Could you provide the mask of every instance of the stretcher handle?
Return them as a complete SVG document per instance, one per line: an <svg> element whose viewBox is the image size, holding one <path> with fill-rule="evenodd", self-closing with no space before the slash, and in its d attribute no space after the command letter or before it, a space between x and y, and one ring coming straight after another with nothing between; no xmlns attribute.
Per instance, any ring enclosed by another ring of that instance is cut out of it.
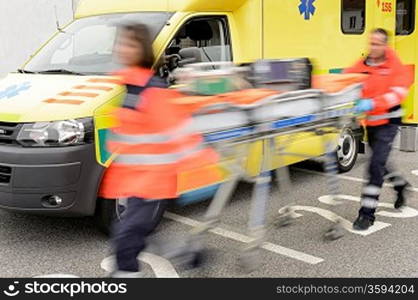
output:
<svg viewBox="0 0 418 300"><path fill-rule="evenodd" d="M313 93L300 94L292 93L283 93L285 94L280 94L269 96L265 98L261 99L256 102L249 104L244 104L240 105L240 108L245 109L251 109L259 107L266 104L274 104L278 103L282 104L286 102L291 102L297 100L315 99L318 98L319 100L319 94Z"/></svg>
<svg viewBox="0 0 418 300"><path fill-rule="evenodd" d="M188 67L197 70L204 70L205 68L214 67L228 67L228 69L232 69L237 67L232 63L230 62L203 62L205 63L201 63L189 64Z"/></svg>
<svg viewBox="0 0 418 300"><path fill-rule="evenodd" d="M205 106L198 111L197 114L208 114L215 113L220 111L224 111L235 107L231 104L227 102L221 102L223 103L210 104L212 105Z"/></svg>

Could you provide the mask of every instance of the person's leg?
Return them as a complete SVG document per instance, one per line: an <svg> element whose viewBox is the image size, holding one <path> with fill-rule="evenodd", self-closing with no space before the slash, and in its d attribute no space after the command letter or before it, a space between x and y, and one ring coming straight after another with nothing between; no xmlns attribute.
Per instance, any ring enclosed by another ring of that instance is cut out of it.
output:
<svg viewBox="0 0 418 300"><path fill-rule="evenodd" d="M374 222L374 215L378 200L380 195L380 191L383 184L383 178L385 174L385 168L386 162L384 156L387 149L382 149L382 144L380 138L381 125L380 127L369 127L367 131L368 131L368 138L370 147L372 151L369 163L368 170L368 182L363 188L361 198L361 204L360 215L366 216Z"/></svg>
<svg viewBox="0 0 418 300"><path fill-rule="evenodd" d="M115 247L117 267L119 271L132 272L138 272L140 268L138 262L137 257L141 251L146 247L146 237L152 233L156 226L155 218L157 214L161 209L161 205L165 207L166 203L166 200L157 200L149 201L142 199L133 197L128 199L127 211L123 216L116 228L113 242Z"/></svg>
<svg viewBox="0 0 418 300"><path fill-rule="evenodd" d="M377 207L380 194L386 172L386 166L388 158L392 148L393 141L396 135L397 129L390 125L383 125L385 126L368 127L368 137L370 146L372 150L368 171L369 175L368 184L364 186L361 198L361 207L359 212L359 216L354 223L354 227L360 230L364 230L373 224L375 218L374 215Z"/></svg>
<svg viewBox="0 0 418 300"><path fill-rule="evenodd" d="M398 209L406 205L406 193L407 189L410 185L408 181L404 179L401 173L396 171L395 170L392 165L390 165L386 168L388 169L384 178L390 182L392 184L395 191L397 195L394 205L394 208Z"/></svg>

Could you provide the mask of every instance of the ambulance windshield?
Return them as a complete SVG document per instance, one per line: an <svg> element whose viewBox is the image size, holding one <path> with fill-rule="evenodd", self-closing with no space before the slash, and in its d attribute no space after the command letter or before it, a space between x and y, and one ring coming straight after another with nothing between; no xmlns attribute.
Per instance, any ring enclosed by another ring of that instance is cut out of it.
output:
<svg viewBox="0 0 418 300"><path fill-rule="evenodd" d="M75 21L67 27L62 30L38 53L33 58L24 68L26 72L78 74L105 74L117 70L120 66L116 62L113 56L113 49L118 25L129 23L142 23L148 25L151 32L153 41L163 28L172 14L163 12L140 12L142 13L117 14L113 14L90 17L79 19Z"/></svg>

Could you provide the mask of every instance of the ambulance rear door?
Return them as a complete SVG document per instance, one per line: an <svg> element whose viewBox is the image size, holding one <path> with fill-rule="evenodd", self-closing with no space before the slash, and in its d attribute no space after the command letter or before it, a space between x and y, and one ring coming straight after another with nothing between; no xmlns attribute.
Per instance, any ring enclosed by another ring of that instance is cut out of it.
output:
<svg viewBox="0 0 418 300"><path fill-rule="evenodd" d="M416 0L396 0L395 14L396 18L395 31L395 36L394 40L395 44L395 48L400 56L402 61L407 67L407 71L413 81L418 83L415 73L417 56L416 54L418 38L416 30ZM403 106L406 112L404 122L409 123L418 123L418 100L415 91L415 83L412 87L409 95Z"/></svg>

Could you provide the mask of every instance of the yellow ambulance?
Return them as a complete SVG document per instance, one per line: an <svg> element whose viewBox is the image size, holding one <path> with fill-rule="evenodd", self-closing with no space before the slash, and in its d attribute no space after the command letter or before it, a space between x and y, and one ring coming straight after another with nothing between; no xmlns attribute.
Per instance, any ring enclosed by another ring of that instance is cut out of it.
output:
<svg viewBox="0 0 418 300"><path fill-rule="evenodd" d="M64 216L96 216L101 226L106 229L119 211L118 201L98 199L97 194L109 155L104 148L104 137L109 124L109 105L120 101L125 89L116 85L106 74L119 68L111 56L118 24L129 22L143 22L151 28L156 56L167 61L159 70L162 76L168 76L177 67L189 61L198 62L229 61L239 64L247 64L263 58L309 57L313 60L316 74L338 72L366 54L367 32L376 27L386 28L392 34L391 43L400 53L404 61L413 68L416 60L415 0L189 0L81 0L73 22L62 28L18 70L0 81L0 208L12 211ZM359 128L346 128L342 134L338 148L339 167L343 171L349 170L356 160L359 144L353 132ZM301 133L290 151L319 156L324 153L318 138L308 133ZM413 91L407 102L407 122L414 123L418 122L417 105ZM249 160L248 173L256 174L259 145L254 145L254 156ZM285 164L291 164L300 161L300 157L288 156Z"/></svg>

